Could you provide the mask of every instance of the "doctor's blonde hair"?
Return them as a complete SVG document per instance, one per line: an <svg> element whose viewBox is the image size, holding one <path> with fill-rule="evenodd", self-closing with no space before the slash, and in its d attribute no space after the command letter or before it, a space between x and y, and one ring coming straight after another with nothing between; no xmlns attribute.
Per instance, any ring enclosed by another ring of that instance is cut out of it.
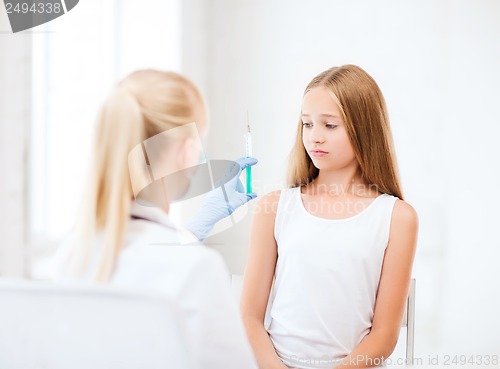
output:
<svg viewBox="0 0 500 369"><path fill-rule="evenodd" d="M347 132L361 170L362 177L368 184L377 186L379 191L403 199L394 147L385 101L381 91L371 76L358 66L352 65L345 65L338 67L333 67L317 75L308 85L305 90L304 95L313 88L321 86L327 88L334 96L345 123ZM297 187L308 184L318 176L320 170L315 167L303 144L302 138L302 119L299 117L296 138L289 157L289 165L287 173L287 187Z"/></svg>
<svg viewBox="0 0 500 369"><path fill-rule="evenodd" d="M144 140L169 129L194 122L198 116L206 119L206 108L202 95L193 83L179 74L154 70L140 70L130 74L115 87L103 105L97 117L90 169L80 211L75 230L75 240L69 254L66 272L73 276L82 274L88 267L90 255L97 232L103 232L94 279L99 282L105 282L110 278L120 252L126 224L130 217L130 204L134 197L129 174L128 161L129 152Z"/></svg>

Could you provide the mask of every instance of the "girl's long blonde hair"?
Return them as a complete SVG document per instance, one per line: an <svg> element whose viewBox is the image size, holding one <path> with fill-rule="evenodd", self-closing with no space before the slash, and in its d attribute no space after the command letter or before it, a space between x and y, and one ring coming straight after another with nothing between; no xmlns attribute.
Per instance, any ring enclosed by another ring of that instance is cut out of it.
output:
<svg viewBox="0 0 500 369"><path fill-rule="evenodd" d="M152 70L140 70L130 74L115 87L103 105L97 117L90 169L82 202L82 206L75 229L75 239L70 252L66 271L72 275L81 275L86 269L97 232L102 232L102 239L95 277L96 282L104 282L110 278L120 251L126 224L130 216L130 204L134 197L129 176L128 159L129 151L146 139L171 128L194 122L196 117L206 117L205 103L199 91L192 82L177 73Z"/></svg>
<svg viewBox="0 0 500 369"><path fill-rule="evenodd" d="M363 180L370 185L375 185L380 192L390 194L403 200L394 146L384 98L378 86L371 76L358 66L352 65L344 65L339 67L333 67L321 73L312 80L305 89L304 95L313 88L321 86L326 88L335 96L344 120L347 132L358 162ZM302 137L302 119L299 118L296 139L291 151L287 176L287 187L296 187L308 184L319 175L319 169L315 167L303 144Z"/></svg>

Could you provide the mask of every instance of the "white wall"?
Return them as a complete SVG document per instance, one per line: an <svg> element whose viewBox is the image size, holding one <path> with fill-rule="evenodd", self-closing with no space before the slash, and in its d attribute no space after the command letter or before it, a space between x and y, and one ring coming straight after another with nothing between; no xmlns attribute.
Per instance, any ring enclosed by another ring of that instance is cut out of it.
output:
<svg viewBox="0 0 500 369"><path fill-rule="evenodd" d="M496 350L500 354L498 335L500 328L500 270L497 265L500 258L499 210L500 198L496 192L500 178L500 147L498 143L500 130L498 108L500 93L500 21L500 2L494 1L467 2L461 2L454 8L450 8L447 31L449 36L446 50L447 62L444 66L447 90L442 109L444 113L441 153L446 164L440 177L445 177L445 223L442 274L443 278L442 303L436 306L443 318L439 338L446 341L446 346L449 350L475 352ZM436 233L440 230L430 229Z"/></svg>
<svg viewBox="0 0 500 369"><path fill-rule="evenodd" d="M496 1L368 1L263 1L198 0L186 2L186 9L200 3L206 7L205 18L195 13L191 23L183 26L184 40L199 38L197 42L183 44L186 53L204 48L200 63L184 64L185 73L197 76L206 83L206 92L211 109L212 128L208 150L211 159L236 158L243 155L243 125L249 109L253 132L254 154L260 161L254 170L256 191L261 195L281 186L288 152L294 135L303 89L312 77L330 66L351 63L360 65L376 79L386 97L393 131L406 200L416 208L420 218L420 232L414 274L417 279L417 315L416 356L425 357L429 354L491 354L500 352L498 341L500 300L499 274L500 237L496 231L499 218L500 199L495 190L500 178L499 166L494 159L500 157L500 147L496 141L500 132L497 108L500 92L500 3ZM243 273L247 248L250 219L249 214L244 221L228 231L209 238L207 242L223 253L233 273ZM184 14L184 21L189 20L189 14Z"/></svg>

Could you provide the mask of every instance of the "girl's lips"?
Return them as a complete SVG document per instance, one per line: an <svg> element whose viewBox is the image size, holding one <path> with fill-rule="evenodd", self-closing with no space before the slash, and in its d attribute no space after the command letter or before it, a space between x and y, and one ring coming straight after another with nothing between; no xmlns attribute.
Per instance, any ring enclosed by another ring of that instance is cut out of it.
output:
<svg viewBox="0 0 500 369"><path fill-rule="evenodd" d="M323 156L325 155L329 153L327 152L326 152L319 150L312 150L311 153L311 155L316 156Z"/></svg>

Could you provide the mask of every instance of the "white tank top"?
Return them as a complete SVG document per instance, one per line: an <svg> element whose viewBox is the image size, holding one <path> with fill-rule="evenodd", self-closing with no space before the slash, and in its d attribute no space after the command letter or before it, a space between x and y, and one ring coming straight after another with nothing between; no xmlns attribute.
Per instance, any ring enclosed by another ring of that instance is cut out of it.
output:
<svg viewBox="0 0 500 369"><path fill-rule="evenodd" d="M275 273L275 281L270 302L268 332L278 355L288 367L307 368L331 367L351 352L369 332L371 328L376 297L384 255L388 240L393 206L398 198L387 194L379 195L361 212L351 217L342 219L327 219L314 216L306 210L302 202L300 187L282 189L277 209L274 233L278 249L278 256Z"/></svg>

